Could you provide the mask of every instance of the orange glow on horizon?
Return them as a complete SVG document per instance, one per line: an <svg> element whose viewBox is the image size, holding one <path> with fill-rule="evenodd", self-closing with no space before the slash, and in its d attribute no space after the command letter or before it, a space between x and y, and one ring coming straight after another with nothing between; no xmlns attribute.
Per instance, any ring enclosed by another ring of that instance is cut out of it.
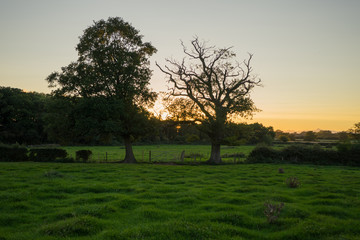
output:
<svg viewBox="0 0 360 240"><path fill-rule="evenodd" d="M344 119L338 118L326 119L306 117L293 118L289 117L277 118L255 117L251 120L246 121L249 123L257 122L261 123L266 126L272 126L276 130L281 130L287 132L298 132L307 131L326 130L335 131L337 132L342 131L346 131L352 127L357 121L355 120Z"/></svg>
<svg viewBox="0 0 360 240"><path fill-rule="evenodd" d="M323 113L314 111L305 112L301 112L295 113L291 111L287 112L277 112L263 111L258 113L255 113L252 119L238 118L239 119L233 118L234 121L238 123L245 122L250 124L257 122L262 124L267 127L273 126L274 130L279 130L287 132L300 132L305 131L328 130L338 132L342 131L346 131L352 127L356 123L360 121L360 116L355 112L354 114L348 115L338 113L338 114ZM164 109L161 103L159 101L155 103L155 106L150 111L154 113L154 115L162 120L164 120L168 117L168 113Z"/></svg>

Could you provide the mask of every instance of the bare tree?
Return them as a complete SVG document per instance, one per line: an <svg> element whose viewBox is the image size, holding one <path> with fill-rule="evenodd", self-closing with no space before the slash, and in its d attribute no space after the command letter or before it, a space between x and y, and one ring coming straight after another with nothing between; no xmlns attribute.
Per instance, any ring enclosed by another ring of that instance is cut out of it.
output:
<svg viewBox="0 0 360 240"><path fill-rule="evenodd" d="M256 76L252 74L252 69L250 65L253 55L249 53L249 58L240 63L235 60L236 54L231 51L231 47L218 49L213 46L208 47L205 42L200 42L196 36L191 42L191 47L190 51L182 42L183 49L185 56L181 62L170 59L166 59L167 64L163 68L156 63L160 70L167 75L171 91L172 96L185 98L191 101L200 111L199 115L191 117L193 121L201 122L201 130L205 132L210 138L212 143L211 154L208 163L217 164L221 163L220 146L223 139L225 127L231 116L236 115L242 117L251 116L253 112L257 110L253 102L250 97L250 93L253 88L260 85L261 80Z"/></svg>

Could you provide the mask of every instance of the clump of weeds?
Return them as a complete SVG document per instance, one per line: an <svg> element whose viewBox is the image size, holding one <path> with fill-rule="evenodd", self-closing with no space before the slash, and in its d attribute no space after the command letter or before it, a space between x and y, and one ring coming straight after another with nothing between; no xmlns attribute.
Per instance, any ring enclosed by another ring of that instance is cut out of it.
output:
<svg viewBox="0 0 360 240"><path fill-rule="evenodd" d="M264 203L265 208L264 213L265 217L266 216L268 223L275 223L279 216L281 211L284 206L284 203L282 202L278 204L272 203L268 201Z"/></svg>

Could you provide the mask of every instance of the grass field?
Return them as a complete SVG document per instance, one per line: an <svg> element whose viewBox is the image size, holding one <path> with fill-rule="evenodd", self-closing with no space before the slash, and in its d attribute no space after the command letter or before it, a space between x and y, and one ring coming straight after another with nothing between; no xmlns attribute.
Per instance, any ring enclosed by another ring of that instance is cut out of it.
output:
<svg viewBox="0 0 360 240"><path fill-rule="evenodd" d="M149 151L151 151L151 161L161 162L178 161L183 150L186 156L185 161L205 161L209 159L211 149L211 145L164 145L153 145L133 146L134 154L138 162L149 162ZM125 154L125 150L123 146L77 146L73 147L63 147L69 154L71 156L75 158L75 152L79 150L91 150L93 153L91 161L96 162L102 162L107 159L108 162L124 160ZM231 154L242 153L247 156L255 146L222 146L221 150L221 154L225 156L223 159L224 162L233 162L234 158L232 157L226 157L226 154ZM195 160L194 155L198 155ZM235 159L238 161L242 159Z"/></svg>
<svg viewBox="0 0 360 240"><path fill-rule="evenodd" d="M329 240L342 239L360 239L360 168L295 165L247 164L212 166L158 165L154 164L83 164L37 163L25 162L23 163L0 163L0 240L23 239L44 239L48 240L57 239L167 239L286 239L325 239ZM264 214L264 204L267 200L276 203L284 202L284 206L276 222L269 224ZM300 188L290 188L283 182L289 176L296 176L301 182ZM279 166L283 168L285 173L278 173Z"/></svg>

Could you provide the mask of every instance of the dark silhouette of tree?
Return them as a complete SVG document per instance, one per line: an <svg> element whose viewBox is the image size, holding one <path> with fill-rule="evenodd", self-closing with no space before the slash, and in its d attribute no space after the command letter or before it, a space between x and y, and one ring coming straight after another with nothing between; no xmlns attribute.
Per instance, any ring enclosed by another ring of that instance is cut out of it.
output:
<svg viewBox="0 0 360 240"><path fill-rule="evenodd" d="M200 42L198 38L191 41L191 51L182 43L185 56L181 61L167 59L168 66L161 67L157 64L161 71L166 74L171 85L171 95L177 97L184 97L192 101L201 112L192 120L201 122L201 129L208 135L211 140L212 145L210 158L208 162L214 164L221 163L220 146L224 136L225 125L229 120L229 115L236 115L242 117L250 116L256 109L253 102L250 97L250 93L252 89L260 84L260 80L252 74L252 69L250 63L253 55L249 54L249 58L241 63L235 61L236 55L228 48L219 49L212 46L208 47L204 42Z"/></svg>
<svg viewBox="0 0 360 240"><path fill-rule="evenodd" d="M45 104L49 97L47 95L34 92L25 92L19 89L7 87L0 87L0 142L7 143L33 144L37 144L46 142L46 135L44 130L44 126Z"/></svg>
<svg viewBox="0 0 360 240"><path fill-rule="evenodd" d="M312 131L307 131L305 134L304 139L302 140L307 141L315 141L317 138L316 133Z"/></svg>
<svg viewBox="0 0 360 240"><path fill-rule="evenodd" d="M354 128L349 129L350 135L354 140L355 138L355 140L360 142L360 122L356 123L355 123L353 127Z"/></svg>
<svg viewBox="0 0 360 240"><path fill-rule="evenodd" d="M98 21L84 31L76 48L79 56L77 61L71 63L67 66L62 68L61 73L55 72L49 75L46 80L48 81L50 87L58 87L53 92L54 95L62 95L72 97L79 97L84 99L91 98L94 100L99 100L99 104L105 100L104 108L108 110L112 117L113 123L119 126L114 128L114 132L122 136L125 142L126 154L124 162L129 163L136 162L132 149L132 141L141 130L144 132L146 130L135 124L137 119L145 119L138 115L144 115L145 111L144 107L152 103L157 95L148 88L151 72L149 68L149 57L157 50L148 42L143 42L142 37L136 29L122 19L116 17ZM121 108L121 112L117 111Z"/></svg>
<svg viewBox="0 0 360 240"><path fill-rule="evenodd" d="M247 123L226 123L224 143L228 145L254 144L260 144L258 143L266 144L270 145L273 141L275 133L272 127L266 127L259 123L245 124Z"/></svg>

